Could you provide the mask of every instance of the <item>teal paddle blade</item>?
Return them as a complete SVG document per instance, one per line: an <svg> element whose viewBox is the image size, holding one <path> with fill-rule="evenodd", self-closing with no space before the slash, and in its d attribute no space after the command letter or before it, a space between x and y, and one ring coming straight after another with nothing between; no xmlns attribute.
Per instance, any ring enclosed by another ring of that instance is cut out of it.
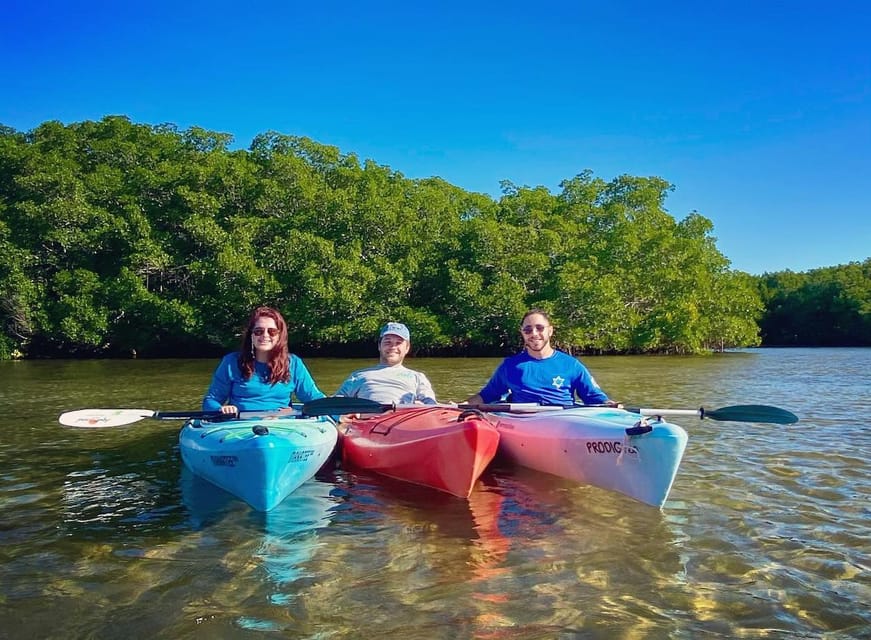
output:
<svg viewBox="0 0 871 640"><path fill-rule="evenodd" d="M302 409L302 413L309 416L332 415L338 415L354 413L380 413L394 409L393 405L379 403L368 399L351 397L338 397L334 396L314 400L304 404Z"/></svg>
<svg viewBox="0 0 871 640"><path fill-rule="evenodd" d="M734 405L712 410L703 410L703 418L724 421L769 423L778 424L792 424L798 422L798 417L791 412L777 407L765 405Z"/></svg>

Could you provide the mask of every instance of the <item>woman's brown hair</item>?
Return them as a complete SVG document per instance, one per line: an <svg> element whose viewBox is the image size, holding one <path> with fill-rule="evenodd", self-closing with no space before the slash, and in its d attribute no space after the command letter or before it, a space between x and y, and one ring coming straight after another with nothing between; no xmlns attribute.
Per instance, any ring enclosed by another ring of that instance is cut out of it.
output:
<svg viewBox="0 0 871 640"><path fill-rule="evenodd" d="M252 331L257 320L262 317L267 317L273 319L279 332L275 339L274 347L269 353L269 360L267 364L270 371L266 381L273 384L277 382L289 382L290 378L289 367L289 355L286 323L280 312L270 307L262 306L257 308L252 312L243 335L240 351L239 364L244 379L249 379L254 372L255 368L254 349Z"/></svg>

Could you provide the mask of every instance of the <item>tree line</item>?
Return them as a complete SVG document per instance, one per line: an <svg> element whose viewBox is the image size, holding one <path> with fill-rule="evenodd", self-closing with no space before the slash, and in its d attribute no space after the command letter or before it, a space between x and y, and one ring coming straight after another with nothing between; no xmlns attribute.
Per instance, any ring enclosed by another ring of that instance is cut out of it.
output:
<svg viewBox="0 0 871 640"><path fill-rule="evenodd" d="M269 132L258 135L247 150L231 149L231 136L198 128L136 124L121 115L66 125L51 120L25 133L0 125L0 359L26 357L211 356L236 344L242 324L254 306L270 303L289 319L291 347L301 354L371 355L378 326L391 318L410 325L415 352L426 354L496 355L517 348L517 325L524 310L534 306L552 311L560 347L575 353L687 353L760 344L759 318L770 318L762 334L774 336L783 319L764 314L764 303L785 300L786 282L770 276L764 288L758 278L729 268L729 261L716 247L712 223L695 211L678 221L663 208L672 186L660 178L623 175L606 182L587 170L562 182L558 193L503 182L499 199L463 190L439 178L411 179L390 168L305 138Z"/></svg>
<svg viewBox="0 0 871 640"><path fill-rule="evenodd" d="M762 344L774 346L871 346L871 257L863 261L812 270L805 273L782 272L762 275L758 280L760 294L765 305L765 311L760 321Z"/></svg>

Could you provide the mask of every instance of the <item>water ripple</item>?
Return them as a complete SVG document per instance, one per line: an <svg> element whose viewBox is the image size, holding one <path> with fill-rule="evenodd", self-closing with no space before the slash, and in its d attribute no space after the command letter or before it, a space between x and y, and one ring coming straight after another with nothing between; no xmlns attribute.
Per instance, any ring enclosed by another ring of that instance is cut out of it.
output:
<svg viewBox="0 0 871 640"><path fill-rule="evenodd" d="M0 395L27 418L0 418L0 613L13 637L155 637L446 638L828 638L868 638L871 595L871 428L871 350L750 350L707 357L586 358L587 363L608 392L630 404L679 408L754 403L774 404L795 411L801 422L792 426L681 420L691 438L670 498L661 512L614 494L529 471L497 467L486 473L468 501L351 470L326 470L271 514L258 514L220 490L186 474L178 458L177 424L146 420L128 428L84 432L59 428L55 419L62 410L92 406L195 407L215 362L0 363ZM490 359L418 360L414 367L427 371L440 395L457 399L476 391L497 361ZM309 359L307 363L324 388L335 388L355 362Z"/></svg>

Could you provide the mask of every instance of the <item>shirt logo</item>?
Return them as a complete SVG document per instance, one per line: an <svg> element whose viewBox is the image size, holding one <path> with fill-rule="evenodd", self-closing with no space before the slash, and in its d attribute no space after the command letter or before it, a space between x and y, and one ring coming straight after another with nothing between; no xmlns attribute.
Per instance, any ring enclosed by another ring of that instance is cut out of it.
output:
<svg viewBox="0 0 871 640"><path fill-rule="evenodd" d="M558 390L560 390L565 381L561 376L558 376L552 379L552 386L553 386Z"/></svg>

